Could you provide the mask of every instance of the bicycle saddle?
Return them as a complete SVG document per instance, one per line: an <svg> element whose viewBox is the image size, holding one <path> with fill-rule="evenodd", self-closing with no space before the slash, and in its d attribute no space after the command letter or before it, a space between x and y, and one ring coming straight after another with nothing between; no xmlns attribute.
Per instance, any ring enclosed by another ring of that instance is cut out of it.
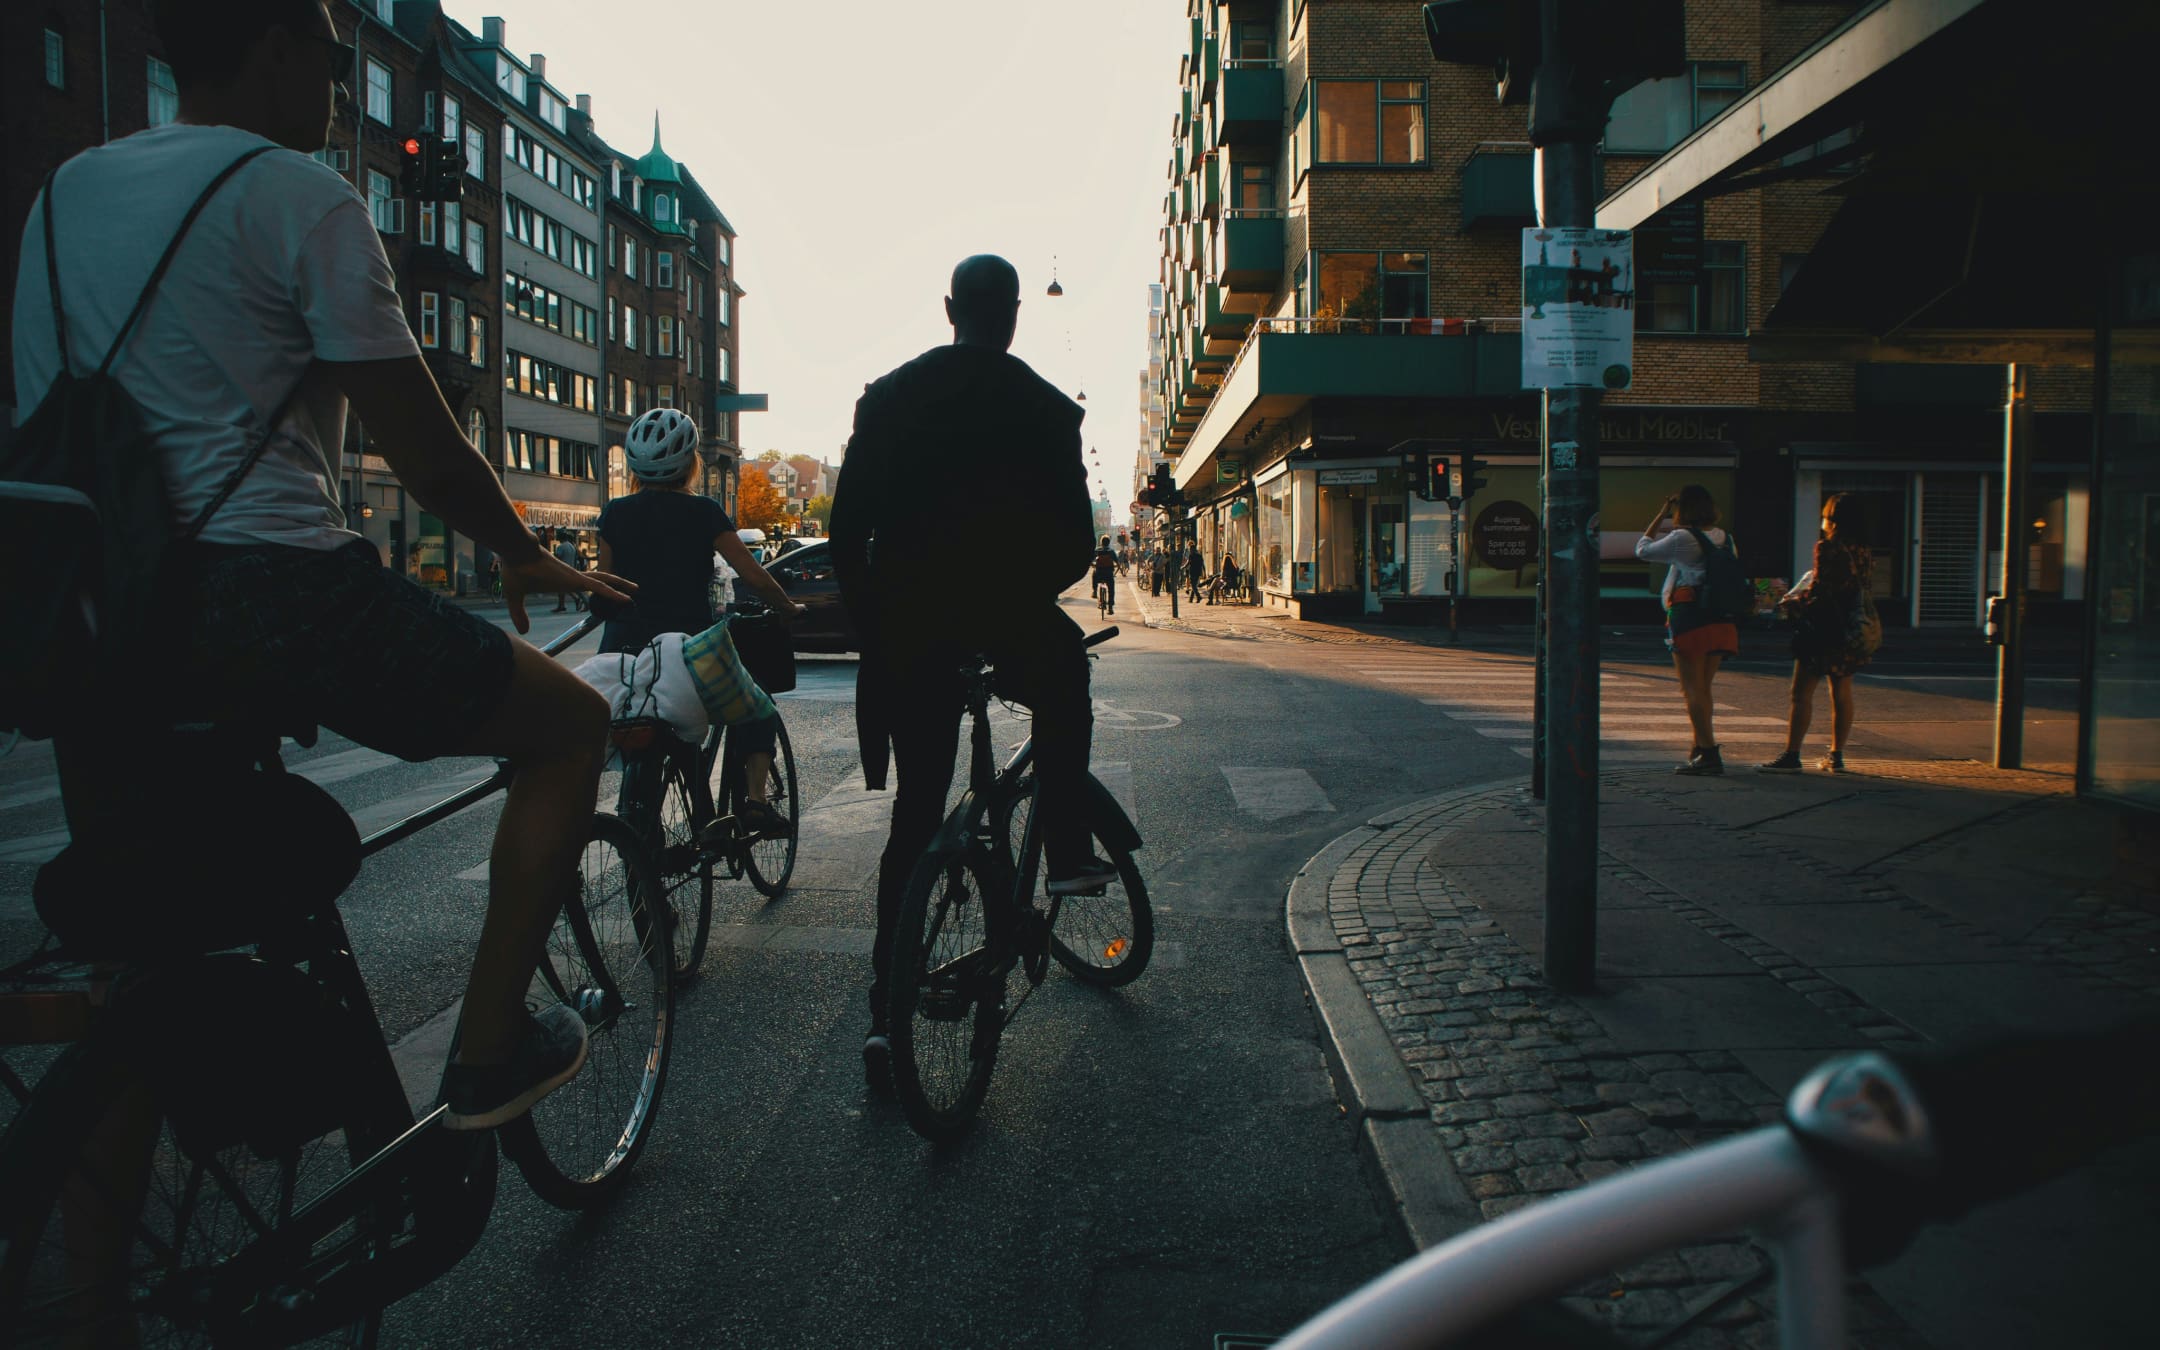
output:
<svg viewBox="0 0 2160 1350"><path fill-rule="evenodd" d="M189 773L185 780L135 794L135 806L89 837L77 839L38 871L32 893L38 916L76 958L144 962L245 946L270 938L331 905L357 874L361 858L358 832L343 808L323 788L295 775L236 765Z"/></svg>

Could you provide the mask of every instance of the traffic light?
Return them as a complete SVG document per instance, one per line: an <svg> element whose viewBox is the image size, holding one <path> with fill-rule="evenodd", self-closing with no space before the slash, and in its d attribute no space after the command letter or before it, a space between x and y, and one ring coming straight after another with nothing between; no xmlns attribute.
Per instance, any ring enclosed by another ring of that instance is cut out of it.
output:
<svg viewBox="0 0 2160 1350"><path fill-rule="evenodd" d="M434 143L435 152L429 169L427 197L440 201L456 201L462 199L464 179L469 160L463 146L455 139L445 139Z"/></svg>
<svg viewBox="0 0 2160 1350"><path fill-rule="evenodd" d="M399 183L405 196L422 197L430 186L434 141L417 137L409 137L402 143Z"/></svg>
<svg viewBox="0 0 2160 1350"><path fill-rule="evenodd" d="M1423 496L1428 500L1439 501L1445 500L1449 497L1448 489L1450 461L1445 457L1434 457L1429 460Z"/></svg>
<svg viewBox="0 0 2160 1350"><path fill-rule="evenodd" d="M1489 466L1482 460L1473 455L1465 455L1461 460L1462 480L1462 496L1466 498L1474 496L1483 488L1489 484L1485 472Z"/></svg>
<svg viewBox="0 0 2160 1350"><path fill-rule="evenodd" d="M1171 478L1171 472L1167 464L1155 468L1151 473L1147 487L1140 495L1140 499L1145 506L1158 509L1174 509L1183 504L1183 499Z"/></svg>

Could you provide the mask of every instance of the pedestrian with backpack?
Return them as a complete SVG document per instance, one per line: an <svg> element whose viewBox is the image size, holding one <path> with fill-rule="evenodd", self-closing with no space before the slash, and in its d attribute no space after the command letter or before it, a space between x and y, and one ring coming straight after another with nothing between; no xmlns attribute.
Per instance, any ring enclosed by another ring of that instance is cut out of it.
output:
<svg viewBox="0 0 2160 1350"><path fill-rule="evenodd" d="M1834 709L1829 749L1815 767L1824 772L1845 773L1844 752L1855 715L1853 676L1870 661L1881 644L1881 621L1872 597L1872 554L1856 536L1862 527L1860 505L1850 494L1837 493L1823 504L1820 537L1814 548L1812 567L1779 602L1780 611L1795 620L1792 647L1795 663L1792 680L1787 745L1780 755L1757 766L1764 773L1801 773L1801 749L1812 720L1816 684L1827 679Z"/></svg>
<svg viewBox="0 0 2160 1350"><path fill-rule="evenodd" d="M1721 776L1724 769L1713 725L1713 679L1725 659L1738 654L1737 623L1752 607L1753 592L1740 568L1729 534L1718 526L1719 512L1709 491L1700 485L1688 485L1666 499L1634 548L1638 559L1669 565L1661 594L1667 617L1667 645L1671 649L1693 735L1690 757L1673 771L1686 776Z"/></svg>

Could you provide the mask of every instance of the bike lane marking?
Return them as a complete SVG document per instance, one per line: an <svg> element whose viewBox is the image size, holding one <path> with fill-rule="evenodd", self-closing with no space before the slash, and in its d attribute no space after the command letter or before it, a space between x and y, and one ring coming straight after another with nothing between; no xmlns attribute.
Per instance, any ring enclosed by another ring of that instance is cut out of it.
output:
<svg viewBox="0 0 2160 1350"><path fill-rule="evenodd" d="M1333 812L1337 810L1311 774L1303 768L1220 766L1239 809L1259 819L1271 821L1306 812Z"/></svg>

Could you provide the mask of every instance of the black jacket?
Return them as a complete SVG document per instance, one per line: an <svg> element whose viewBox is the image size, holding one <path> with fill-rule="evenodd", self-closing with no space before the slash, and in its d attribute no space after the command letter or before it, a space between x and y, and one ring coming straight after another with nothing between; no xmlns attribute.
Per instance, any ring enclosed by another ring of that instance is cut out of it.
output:
<svg viewBox="0 0 2160 1350"><path fill-rule="evenodd" d="M957 588L961 628L996 625L998 611L1012 605L1048 605L1085 575L1096 544L1079 433L1084 410L1008 353L956 344L933 349L870 385L857 404L854 429L845 453L830 520L831 549L843 601L867 644L877 645L886 613L908 623L924 618L927 588Z"/></svg>

